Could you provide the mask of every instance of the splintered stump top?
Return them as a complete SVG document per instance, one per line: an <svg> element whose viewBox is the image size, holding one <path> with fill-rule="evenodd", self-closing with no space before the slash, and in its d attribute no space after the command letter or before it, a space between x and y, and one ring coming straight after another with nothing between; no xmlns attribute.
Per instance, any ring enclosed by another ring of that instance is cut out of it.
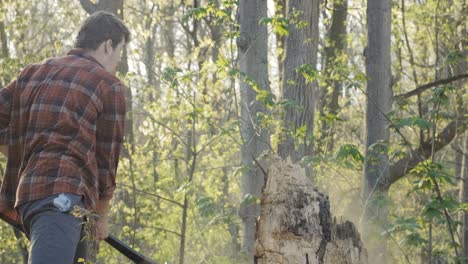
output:
<svg viewBox="0 0 468 264"><path fill-rule="evenodd" d="M361 241L360 236L353 224L348 221L338 224L332 219L328 197L317 191L310 180L305 176L304 169L297 165L292 164L277 157L270 157L262 159L261 163L267 174L267 181L261 197L261 213L257 224L255 261L259 264L297 264L367 264L367 253Z"/></svg>

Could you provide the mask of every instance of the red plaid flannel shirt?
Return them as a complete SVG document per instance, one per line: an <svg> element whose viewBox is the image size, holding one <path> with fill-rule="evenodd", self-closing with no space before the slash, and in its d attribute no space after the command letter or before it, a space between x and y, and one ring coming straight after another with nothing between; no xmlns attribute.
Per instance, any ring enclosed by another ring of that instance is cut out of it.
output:
<svg viewBox="0 0 468 264"><path fill-rule="evenodd" d="M3 178L0 193L0 217L20 225L15 208L22 203L42 198L54 194L66 192L82 195L87 209L94 210L98 199L105 200L111 199L115 188L115 178L124 131L125 108L124 87L118 78L105 70L101 64L92 57L86 55L83 49L73 49L63 57L49 59L41 63L27 66L15 81L0 91L0 144L9 145L8 162L5 174Z"/></svg>

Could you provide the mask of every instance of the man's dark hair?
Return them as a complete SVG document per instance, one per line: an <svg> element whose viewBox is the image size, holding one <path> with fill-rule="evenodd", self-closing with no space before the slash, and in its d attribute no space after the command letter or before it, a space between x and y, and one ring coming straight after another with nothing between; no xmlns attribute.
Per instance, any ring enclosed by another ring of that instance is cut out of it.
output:
<svg viewBox="0 0 468 264"><path fill-rule="evenodd" d="M130 39L130 33L128 29L118 17L111 13L103 11L99 11L94 13L85 20L82 25L77 36L75 44L75 48L82 48L92 50L96 50L101 43L111 39L113 48L114 48L124 39L125 43L128 43Z"/></svg>

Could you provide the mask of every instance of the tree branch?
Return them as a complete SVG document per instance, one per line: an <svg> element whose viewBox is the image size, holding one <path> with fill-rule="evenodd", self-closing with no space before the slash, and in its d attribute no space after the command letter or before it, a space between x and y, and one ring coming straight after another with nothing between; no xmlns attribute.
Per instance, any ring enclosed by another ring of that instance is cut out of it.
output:
<svg viewBox="0 0 468 264"><path fill-rule="evenodd" d="M156 194L152 193L142 190L138 189L139 188L134 188L131 186L121 183L118 184L120 185L129 188L130 188L136 191L147 195L156 197L157 198L168 202L173 203L179 206L179 207L183 207L183 204L180 203L174 200L169 199Z"/></svg>
<svg viewBox="0 0 468 264"><path fill-rule="evenodd" d="M468 73L464 74L463 74L451 77L446 79L442 79L437 81L425 84L409 92L403 94L397 95L394 96L394 100L403 99L419 94L425 91L430 88L440 85L449 83L458 80L466 78L468 78Z"/></svg>
<svg viewBox="0 0 468 264"><path fill-rule="evenodd" d="M389 169L390 173L389 179L382 182L382 189L387 189L395 182L403 177L408 174L410 170L414 168L418 163L423 161L430 157L432 148L431 140L429 140L424 142L419 148L411 151L408 155L401 159L391 165ZM466 130L467 126L466 121L467 121L466 117L462 117L457 120L453 121L443 129L441 133L438 134L434 142L434 152L438 151L450 143L458 134L462 134Z"/></svg>
<svg viewBox="0 0 468 264"><path fill-rule="evenodd" d="M80 0L80 2L83 8L88 14L92 14L96 12L97 10L97 5L93 3L89 0Z"/></svg>

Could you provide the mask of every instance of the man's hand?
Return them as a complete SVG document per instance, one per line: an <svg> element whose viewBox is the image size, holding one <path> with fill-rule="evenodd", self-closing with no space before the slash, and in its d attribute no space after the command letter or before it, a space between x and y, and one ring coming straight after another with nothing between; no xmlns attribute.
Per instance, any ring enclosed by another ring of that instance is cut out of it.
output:
<svg viewBox="0 0 468 264"><path fill-rule="evenodd" d="M100 216L96 223L96 237L99 241L104 239L108 237L109 233L108 226L108 216L109 204L109 200L99 200L96 205L96 210L97 212Z"/></svg>
<svg viewBox="0 0 468 264"><path fill-rule="evenodd" d="M96 225L96 237L98 240L99 241L106 239L109 235L108 223L108 219L107 215L103 215L97 220Z"/></svg>

